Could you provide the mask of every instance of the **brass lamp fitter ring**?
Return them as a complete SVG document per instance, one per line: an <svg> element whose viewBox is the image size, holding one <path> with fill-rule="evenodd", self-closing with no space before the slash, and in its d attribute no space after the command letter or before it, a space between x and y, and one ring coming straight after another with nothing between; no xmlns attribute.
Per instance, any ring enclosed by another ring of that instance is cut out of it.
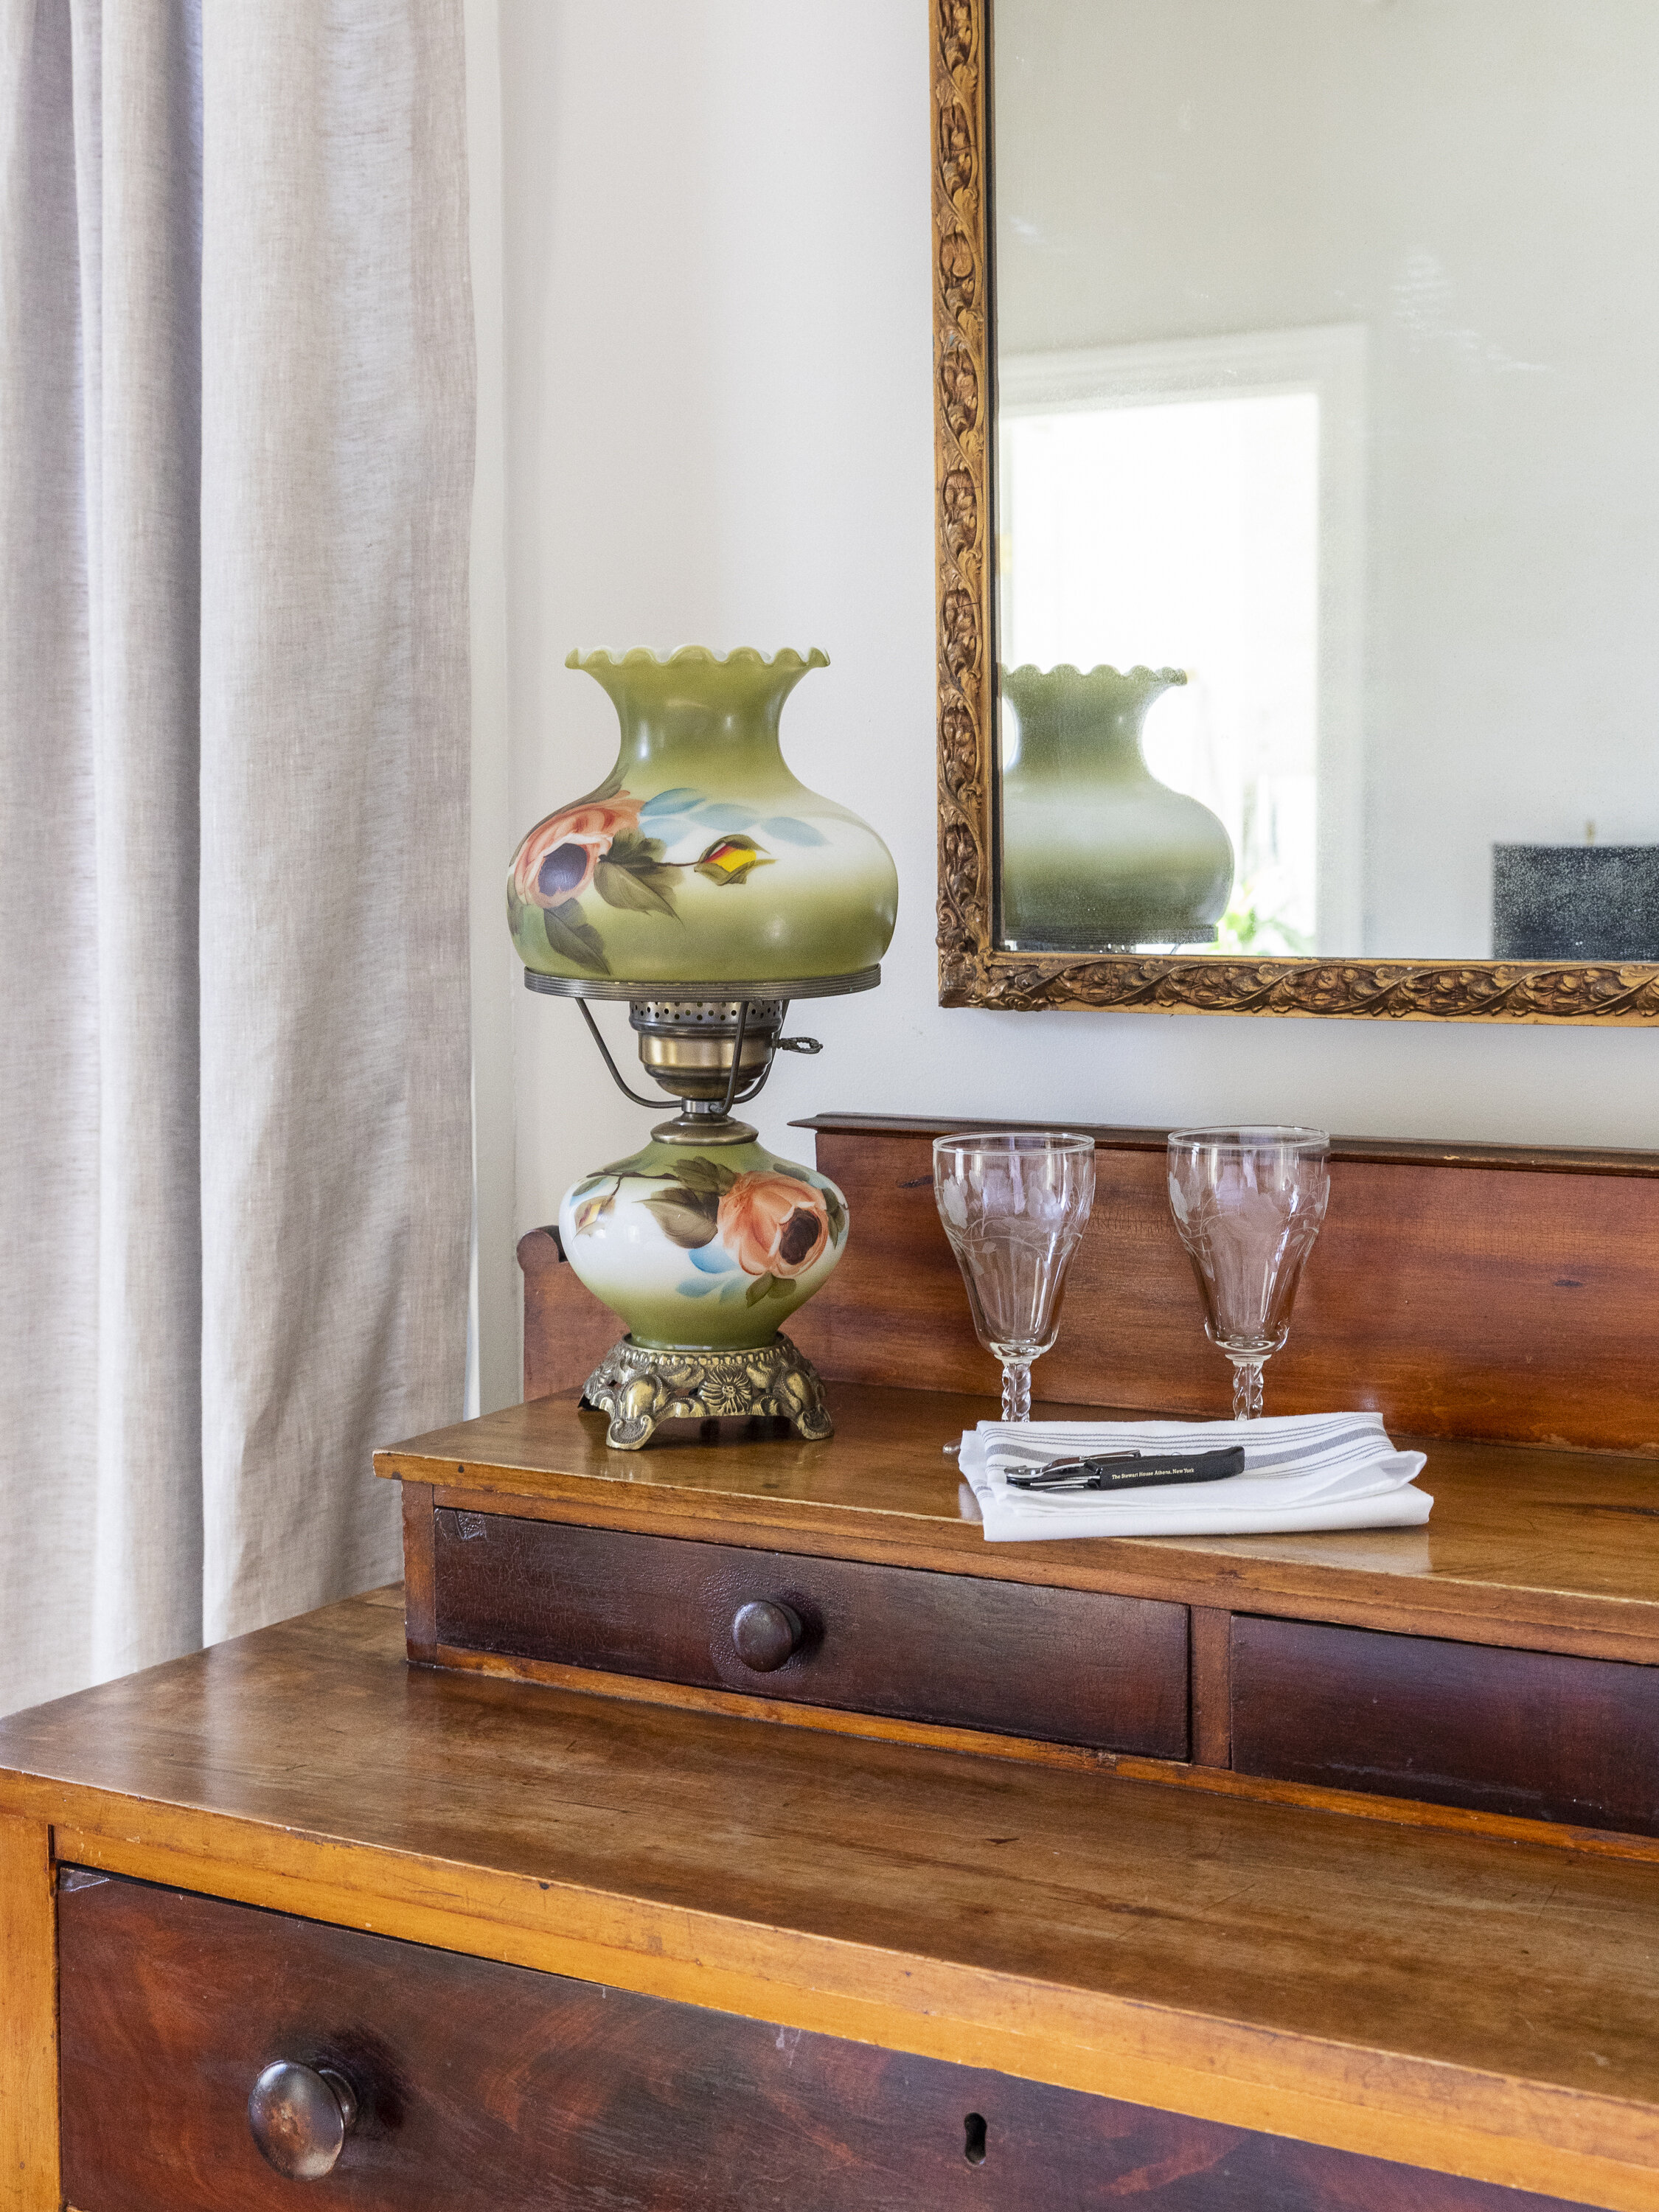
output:
<svg viewBox="0 0 1659 2212"><path fill-rule="evenodd" d="M775 998L763 1000L650 999L631 1002L629 1021L637 1036L640 1062L663 1090L683 1100L714 1101L768 1075L787 1008L785 1001ZM734 1051L738 1075L733 1082Z"/></svg>

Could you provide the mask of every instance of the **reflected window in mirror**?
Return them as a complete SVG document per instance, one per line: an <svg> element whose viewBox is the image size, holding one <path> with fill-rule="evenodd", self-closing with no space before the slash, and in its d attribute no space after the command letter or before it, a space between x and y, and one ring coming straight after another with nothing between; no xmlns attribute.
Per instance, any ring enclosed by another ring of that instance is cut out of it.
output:
<svg viewBox="0 0 1659 2212"><path fill-rule="evenodd" d="M1446 959L1659 959L1659 660L1644 647L1659 570L1659 7L1638 0L998 0L991 11L996 644L1000 849L997 940L1007 951Z"/></svg>

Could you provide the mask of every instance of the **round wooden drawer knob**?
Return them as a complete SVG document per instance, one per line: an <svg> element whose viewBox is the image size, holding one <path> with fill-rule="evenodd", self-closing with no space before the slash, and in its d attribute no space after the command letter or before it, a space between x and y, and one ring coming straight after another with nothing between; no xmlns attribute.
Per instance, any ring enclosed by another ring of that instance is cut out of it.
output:
<svg viewBox="0 0 1659 2212"><path fill-rule="evenodd" d="M248 2124L255 2143L266 2161L282 2176L298 2180L319 2179L333 2171L357 2117L357 2098L349 2081L336 2070L277 2060L260 2073L248 2100Z"/></svg>
<svg viewBox="0 0 1659 2212"><path fill-rule="evenodd" d="M732 1623L732 1640L739 1660L750 1670L764 1673L781 1668L800 1646L804 1624L790 1607L774 1601L751 1601L739 1607Z"/></svg>

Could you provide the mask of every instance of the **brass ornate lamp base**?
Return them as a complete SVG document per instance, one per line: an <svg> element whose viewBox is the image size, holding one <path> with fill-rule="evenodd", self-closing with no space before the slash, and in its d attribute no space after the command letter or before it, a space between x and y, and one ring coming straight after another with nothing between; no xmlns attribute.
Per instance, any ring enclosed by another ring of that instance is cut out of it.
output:
<svg viewBox="0 0 1659 2212"><path fill-rule="evenodd" d="M823 1441L834 1434L821 1379L810 1362L781 1331L767 1346L738 1351L649 1349L624 1336L591 1374L583 1388L583 1401L611 1416L606 1442L613 1449L636 1449L647 1443L659 1422L669 1418L778 1417L788 1420L803 1440Z"/></svg>

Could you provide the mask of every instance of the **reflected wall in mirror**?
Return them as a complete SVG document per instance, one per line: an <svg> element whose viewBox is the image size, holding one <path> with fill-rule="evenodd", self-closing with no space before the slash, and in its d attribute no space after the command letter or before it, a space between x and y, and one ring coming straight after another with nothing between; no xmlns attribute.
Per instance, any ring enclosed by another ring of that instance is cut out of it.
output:
<svg viewBox="0 0 1659 2212"><path fill-rule="evenodd" d="M1659 1019L1659 659L1644 650L1659 572L1659 15L1650 0L935 0L941 614L941 993L948 1003L1103 1004L1532 1018Z"/></svg>

